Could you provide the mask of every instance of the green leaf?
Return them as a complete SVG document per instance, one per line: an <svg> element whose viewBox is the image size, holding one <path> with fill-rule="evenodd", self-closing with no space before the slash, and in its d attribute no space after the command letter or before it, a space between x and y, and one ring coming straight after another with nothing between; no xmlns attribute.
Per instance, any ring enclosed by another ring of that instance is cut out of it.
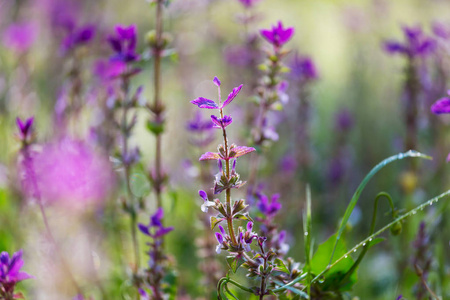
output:
<svg viewBox="0 0 450 300"><path fill-rule="evenodd" d="M336 244L335 251L335 257L331 263L333 263L339 258L343 256L348 252L345 244L345 240L342 238L336 243L336 233L322 244L320 244L311 261L310 267L313 274L318 274L323 270L327 268L329 261L329 256L332 251L335 244ZM335 291L343 289L346 290L352 286L356 281L356 272L350 276L347 282L343 283L340 281L350 269L355 261L349 256L338 263L324 275L324 282L320 285L324 291L331 290Z"/></svg>
<svg viewBox="0 0 450 300"><path fill-rule="evenodd" d="M221 218L220 219L215 217L211 216L210 220L211 226L212 231L217 225L218 224L225 219Z"/></svg>
<svg viewBox="0 0 450 300"><path fill-rule="evenodd" d="M135 197L140 198L145 197L149 195L151 190L151 186L149 181L147 177L143 174L139 173L135 173L131 175L130 182L130 188L132 193Z"/></svg>
<svg viewBox="0 0 450 300"><path fill-rule="evenodd" d="M147 124L147 129L152 133L155 135L160 135L163 131L164 133L164 127L163 123L158 122L148 121Z"/></svg>
<svg viewBox="0 0 450 300"><path fill-rule="evenodd" d="M417 157L426 159L430 159L432 158L419 152L413 150L409 150L409 151L392 156L384 160L374 167L366 176L360 184L354 194L346 210L339 228L337 234L335 242L333 249L330 253L332 253L329 260L331 264L335 254L336 248L339 241L349 219L358 201L363 190L372 177L380 170L387 165L395 161L400 160L404 158L411 157Z"/></svg>
<svg viewBox="0 0 450 300"><path fill-rule="evenodd" d="M281 259L277 258L274 261L274 263L276 267L277 270L287 274L290 274L290 272L289 270Z"/></svg>
<svg viewBox="0 0 450 300"><path fill-rule="evenodd" d="M239 256L227 256L226 259L227 262L234 274L237 270L245 261L242 257L238 255Z"/></svg>
<svg viewBox="0 0 450 300"><path fill-rule="evenodd" d="M232 218L236 219L245 220L249 221L254 222L252 218L250 217L248 213L243 213L245 214L238 214L234 215L234 217Z"/></svg>

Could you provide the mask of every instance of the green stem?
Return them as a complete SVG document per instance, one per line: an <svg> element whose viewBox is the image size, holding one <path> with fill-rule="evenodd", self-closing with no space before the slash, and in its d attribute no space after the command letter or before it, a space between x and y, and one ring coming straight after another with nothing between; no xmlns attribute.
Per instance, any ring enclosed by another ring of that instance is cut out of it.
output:
<svg viewBox="0 0 450 300"><path fill-rule="evenodd" d="M449 190L429 200L406 213L398 217L394 220L388 224L383 227L379 230L362 241L352 248L333 263L328 265L326 269L319 273L311 282L312 283L316 282L322 276L341 261L347 257L353 252L362 247L366 245L374 239L374 238L390 228L394 224L403 220L417 213L418 210L422 210L427 207L438 201L446 196L450 195L450 190Z"/></svg>

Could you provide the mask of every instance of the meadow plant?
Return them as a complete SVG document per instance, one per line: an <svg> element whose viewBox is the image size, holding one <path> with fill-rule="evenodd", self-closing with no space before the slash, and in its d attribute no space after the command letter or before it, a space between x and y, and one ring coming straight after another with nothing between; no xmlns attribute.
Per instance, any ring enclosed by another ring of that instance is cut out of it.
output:
<svg viewBox="0 0 450 300"><path fill-rule="evenodd" d="M20 250L14 253L11 257L7 252L0 252L0 299L8 300L19 299L24 299L23 294L19 292L15 292L15 288L18 282L34 277L21 270L24 264L22 257L24 251Z"/></svg>

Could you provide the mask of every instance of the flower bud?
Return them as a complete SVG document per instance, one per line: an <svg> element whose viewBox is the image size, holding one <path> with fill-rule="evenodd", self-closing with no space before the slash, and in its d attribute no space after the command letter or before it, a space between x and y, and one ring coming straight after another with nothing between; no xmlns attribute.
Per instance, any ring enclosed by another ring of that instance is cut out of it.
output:
<svg viewBox="0 0 450 300"><path fill-rule="evenodd" d="M400 221L399 221L395 223L390 227L390 230L391 234L395 236L399 235L402 231L402 225Z"/></svg>

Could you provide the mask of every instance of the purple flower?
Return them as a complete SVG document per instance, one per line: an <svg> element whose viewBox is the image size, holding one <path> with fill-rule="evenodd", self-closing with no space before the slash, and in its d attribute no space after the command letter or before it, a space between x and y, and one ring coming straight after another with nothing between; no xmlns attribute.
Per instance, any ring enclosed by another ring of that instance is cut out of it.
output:
<svg viewBox="0 0 450 300"><path fill-rule="evenodd" d="M37 36L37 31L35 25L28 23L14 23L10 25L6 29L3 33L2 41L4 46L16 52L22 53L27 51L33 44L36 40Z"/></svg>
<svg viewBox="0 0 450 300"><path fill-rule="evenodd" d="M105 84L112 80L113 79L117 78L126 71L127 66L125 62L119 61L99 60L94 63L93 73Z"/></svg>
<svg viewBox="0 0 450 300"><path fill-rule="evenodd" d="M349 110L344 108L339 111L336 115L335 120L335 126L338 130L342 131L346 131L352 128L354 123L353 115L352 114Z"/></svg>
<svg viewBox="0 0 450 300"><path fill-rule="evenodd" d="M260 30L260 34L270 43L275 47L278 48L285 44L286 43L291 39L294 33L294 28L292 27L287 28L283 28L283 25L281 21L278 21L278 24L272 26L272 29L266 29Z"/></svg>
<svg viewBox="0 0 450 300"><path fill-rule="evenodd" d="M211 119L214 125L213 124L213 128L225 129L223 128L225 128L232 123L232 117L230 116L225 115L224 118L219 118L214 115L211 115Z"/></svg>
<svg viewBox="0 0 450 300"><path fill-rule="evenodd" d="M274 194L270 199L264 194L259 192L256 196L260 199L259 200L257 204L258 208L262 213L268 217L273 217L282 207L281 203L277 202L280 197L280 195L278 194Z"/></svg>
<svg viewBox="0 0 450 300"><path fill-rule="evenodd" d="M445 114L450 113L450 97L449 97L445 97L436 101L431 107L431 112L435 114ZM447 92L449 96L450 96L450 90Z"/></svg>
<svg viewBox="0 0 450 300"><path fill-rule="evenodd" d="M27 273L19 270L23 267L24 263L22 258L23 250L18 250L20 251L15 252L11 258L7 252L1 252L0 257L0 291L3 291L10 295L14 290L15 285L19 282L34 277Z"/></svg>
<svg viewBox="0 0 450 300"><path fill-rule="evenodd" d="M196 105L200 108L215 109L222 109L232 102L239 93L243 86L242 84L234 88L227 98L222 104L218 104L212 100L204 98L205 97L200 97L194 100L190 101L192 104ZM214 77L213 81L218 87L220 90L220 82L217 77Z"/></svg>
<svg viewBox="0 0 450 300"><path fill-rule="evenodd" d="M218 242L218 245L216 247L216 253L219 254L221 253L221 249L224 242L224 239L221 233L216 232L215 235Z"/></svg>
<svg viewBox="0 0 450 300"><path fill-rule="evenodd" d="M135 24L126 27L118 24L115 28L115 35L108 36L108 41L115 53L111 58L111 60L116 61L121 61L127 63L136 61L139 59L139 55L136 53L137 37L137 29Z"/></svg>
<svg viewBox="0 0 450 300"><path fill-rule="evenodd" d="M202 119L202 115L200 111L196 111L196 114L195 114L193 119L189 121L188 122L186 127L189 131L201 133L208 131L213 128L214 124L213 124L207 119Z"/></svg>
<svg viewBox="0 0 450 300"><path fill-rule="evenodd" d="M87 25L79 28L72 27L68 28L67 36L64 39L61 46L63 51L65 52L69 52L70 51L78 46L85 44L92 40L94 38L96 30L94 26L92 25Z"/></svg>
<svg viewBox="0 0 450 300"><path fill-rule="evenodd" d="M318 79L318 73L315 65L313 61L310 57L306 56L302 56L296 53L290 65L291 70L290 75L293 79L300 81L309 81L313 80Z"/></svg>
<svg viewBox="0 0 450 300"><path fill-rule="evenodd" d="M215 205L216 204L212 201L209 201L209 200L205 191L201 190L199 190L199 195L204 201L204 202L201 207L201 209L203 212L207 212L209 207L214 207Z"/></svg>
<svg viewBox="0 0 450 300"><path fill-rule="evenodd" d="M19 138L23 141L29 140L32 134L33 130L32 130L34 119L34 117L31 117L25 121L25 123L24 124L18 116L16 119L16 123L20 133Z"/></svg>
<svg viewBox="0 0 450 300"><path fill-rule="evenodd" d="M175 228L171 227L164 227L161 222L164 216L164 212L162 208L158 208L154 215L150 216L150 221L149 225L145 225L141 223L138 224L138 227L141 232L153 238L157 238L165 235L172 231Z"/></svg>
<svg viewBox="0 0 450 300"><path fill-rule="evenodd" d="M426 36L423 32L420 26L413 27L408 27L406 26L402 28L407 42L403 43L396 41L389 40L384 43L384 48L388 53L393 54L398 54L396 53L407 55L408 57L425 56L433 52L436 47L436 43L434 39Z"/></svg>

